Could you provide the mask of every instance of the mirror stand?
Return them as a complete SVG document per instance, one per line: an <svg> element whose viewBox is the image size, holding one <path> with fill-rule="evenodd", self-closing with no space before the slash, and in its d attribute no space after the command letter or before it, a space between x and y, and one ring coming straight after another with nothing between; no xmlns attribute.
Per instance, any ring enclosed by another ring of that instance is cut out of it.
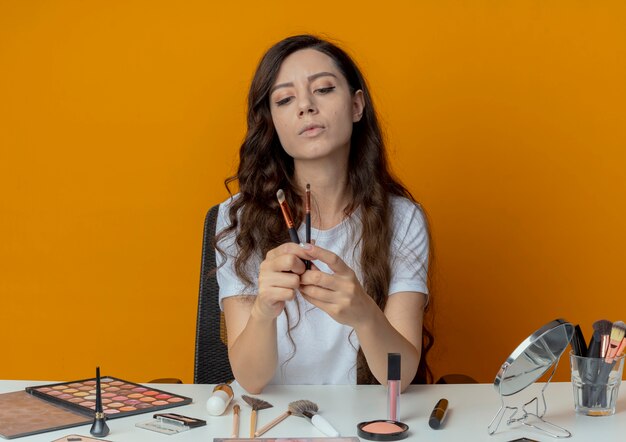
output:
<svg viewBox="0 0 626 442"><path fill-rule="evenodd" d="M511 412L510 416L506 422L509 425L519 423L545 433L551 437L556 438L568 438L572 436L572 433L566 429L547 421L543 417L547 410L547 405L544 393L549 385L558 365L558 358L555 363L551 374L542 389L540 395L541 399L537 396L524 404L521 409L521 416L517 416L520 411L520 407L513 407L505 405L504 396L501 391L502 383L500 383L499 388L501 403L500 408L488 426L488 431L489 435L493 435L499 427L505 414L510 410ZM509 365L505 364L502 368L502 378L506 380L506 372ZM534 403L534 412L528 410ZM538 410L541 402L542 410Z"/></svg>

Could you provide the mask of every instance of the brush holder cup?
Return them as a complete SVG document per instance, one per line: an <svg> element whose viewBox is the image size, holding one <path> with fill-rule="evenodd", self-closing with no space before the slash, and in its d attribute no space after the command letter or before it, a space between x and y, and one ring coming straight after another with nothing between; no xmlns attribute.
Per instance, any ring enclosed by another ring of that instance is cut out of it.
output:
<svg viewBox="0 0 626 442"><path fill-rule="evenodd" d="M583 357L570 353L571 375L575 409L578 414L592 416L609 416L614 414L619 389L623 375L624 355L609 361L602 358L593 358Z"/></svg>

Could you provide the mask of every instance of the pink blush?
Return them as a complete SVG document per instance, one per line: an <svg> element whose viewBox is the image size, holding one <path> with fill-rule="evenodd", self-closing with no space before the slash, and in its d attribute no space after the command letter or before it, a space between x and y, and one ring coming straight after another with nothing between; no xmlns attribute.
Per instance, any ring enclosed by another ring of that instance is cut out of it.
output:
<svg viewBox="0 0 626 442"><path fill-rule="evenodd" d="M389 422L373 422L361 428L364 430L371 433L380 434L389 434L394 433L401 432L405 429L399 426Z"/></svg>

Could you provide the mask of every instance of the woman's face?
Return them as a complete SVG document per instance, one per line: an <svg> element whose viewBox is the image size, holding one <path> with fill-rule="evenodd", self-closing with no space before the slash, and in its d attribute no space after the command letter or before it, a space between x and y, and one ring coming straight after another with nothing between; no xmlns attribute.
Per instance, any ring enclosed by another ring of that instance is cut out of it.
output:
<svg viewBox="0 0 626 442"><path fill-rule="evenodd" d="M314 49L304 49L293 53L283 61L270 94L270 106L273 122L284 150L296 161L348 157L353 123L360 120L363 110L363 94L360 90L352 94L346 79L329 56Z"/></svg>

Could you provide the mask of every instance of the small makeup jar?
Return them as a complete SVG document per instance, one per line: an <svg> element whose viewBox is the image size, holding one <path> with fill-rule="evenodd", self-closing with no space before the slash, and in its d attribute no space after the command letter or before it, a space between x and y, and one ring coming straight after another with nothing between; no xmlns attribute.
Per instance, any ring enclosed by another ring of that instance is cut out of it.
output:
<svg viewBox="0 0 626 442"><path fill-rule="evenodd" d="M395 441L407 438L409 433L409 426L403 423L391 420L374 420L376 421L363 422L359 423L357 427L359 437L369 440L376 441Z"/></svg>

